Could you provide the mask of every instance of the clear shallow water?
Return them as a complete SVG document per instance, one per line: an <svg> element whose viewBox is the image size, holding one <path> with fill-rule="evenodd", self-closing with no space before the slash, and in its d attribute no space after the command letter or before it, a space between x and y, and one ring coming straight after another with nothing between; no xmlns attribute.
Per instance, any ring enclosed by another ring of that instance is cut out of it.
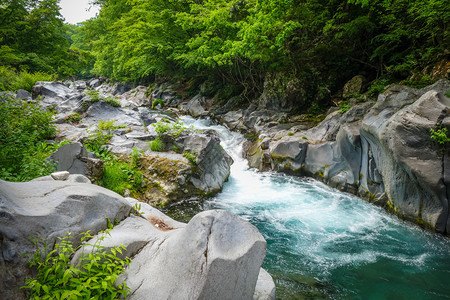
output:
<svg viewBox="0 0 450 300"><path fill-rule="evenodd" d="M240 157L243 137L237 133L231 133L221 126L212 126L208 121L184 118L185 123L200 129L208 128L217 130L222 140L222 145L235 161L232 167L230 178L220 194L204 203L204 209L224 209L232 212L247 220L258 228L267 241L267 255L263 266L273 277L277 286L277 298L282 299L450 299L450 240L428 232L388 214L383 210L351 195L334 190L315 180L295 177L274 173L263 173L248 169L247 162Z"/></svg>

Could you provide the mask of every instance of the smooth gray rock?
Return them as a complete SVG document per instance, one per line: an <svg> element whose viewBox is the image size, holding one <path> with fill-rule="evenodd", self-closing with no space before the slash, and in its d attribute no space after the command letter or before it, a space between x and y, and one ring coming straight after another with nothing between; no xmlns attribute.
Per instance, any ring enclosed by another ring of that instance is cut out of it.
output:
<svg viewBox="0 0 450 300"><path fill-rule="evenodd" d="M125 109L114 107L103 101L99 101L90 106L86 113L86 115L83 119L81 123L89 125L96 124L101 120L106 121L111 120L115 120L115 125L122 124L129 126L144 126L144 125L137 111Z"/></svg>
<svg viewBox="0 0 450 300"><path fill-rule="evenodd" d="M221 190L224 182L228 179L230 172L230 167L233 162L232 158L221 148L219 138L215 135L211 135L196 133L177 139L177 142L182 144L182 152L186 151L196 156L196 164L199 170L191 176L190 180L194 185L205 193L214 193Z"/></svg>
<svg viewBox="0 0 450 300"><path fill-rule="evenodd" d="M181 104L180 106L180 110L185 112L189 114L193 117L198 117L205 116L209 113L204 109L203 105L204 106L206 102L206 98L200 95L197 95L194 97L189 101Z"/></svg>
<svg viewBox="0 0 450 300"><path fill-rule="evenodd" d="M54 180L56 180L63 181L68 179L70 174L69 172L65 171L61 171L59 172L55 172L50 175Z"/></svg>
<svg viewBox="0 0 450 300"><path fill-rule="evenodd" d="M131 290L129 299L147 299L149 295L156 299L251 299L254 293L259 271L265 255L266 244L264 239L254 226L230 213L216 210L202 212L195 216L184 228L162 231L147 243L135 257L127 269L121 279L126 281ZM144 232L155 231L147 226Z"/></svg>
<svg viewBox="0 0 450 300"><path fill-rule="evenodd" d="M67 171L71 174L81 174L93 179L97 178L101 178L103 174L103 161L96 159L88 157L88 153L84 146L78 142L74 143L68 144L62 146L54 153L47 159L56 163L56 171Z"/></svg>
<svg viewBox="0 0 450 300"><path fill-rule="evenodd" d="M32 99L32 95L28 91L21 89L20 88L17 92L16 97L17 99L30 100Z"/></svg>
<svg viewBox="0 0 450 300"><path fill-rule="evenodd" d="M276 288L273 280L271 276L267 271L262 268L261 267L259 274L255 290L253 297L253 300L275 300L276 298Z"/></svg>
<svg viewBox="0 0 450 300"><path fill-rule="evenodd" d="M440 152L439 146L430 138L430 128L434 128L440 119L450 115L450 100L436 91L429 91L423 95L413 104L400 109L393 114L386 114L390 109L385 109L380 114L370 113L362 122L362 134L368 141L374 154L374 162L383 181L389 202L402 217L415 221L420 218L427 226L434 228L439 232L445 232L448 220L448 201L444 179L443 156Z"/></svg>
<svg viewBox="0 0 450 300"><path fill-rule="evenodd" d="M26 277L30 275L26 256L36 252L36 246L32 243L32 239L38 238L38 248L43 249L44 242L52 248L58 237L66 235L68 231L76 237L82 232L89 230L94 234L106 228L105 218L122 220L128 215L132 206L120 196L113 192L95 185L83 183L77 183L65 181L37 181L21 183L11 183L0 180L0 288L3 299L25 299L24 291L19 289L24 283ZM74 239L75 245L79 245L79 239Z"/></svg>

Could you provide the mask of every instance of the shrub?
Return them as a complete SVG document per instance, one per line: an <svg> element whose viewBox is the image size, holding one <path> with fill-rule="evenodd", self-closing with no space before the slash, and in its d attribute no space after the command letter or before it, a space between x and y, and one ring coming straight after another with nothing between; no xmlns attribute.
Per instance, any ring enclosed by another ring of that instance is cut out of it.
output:
<svg viewBox="0 0 450 300"><path fill-rule="evenodd" d="M123 195L125 189L132 191L138 191L141 187L143 181L142 178L142 172L138 171L126 166L125 162L119 161L111 161L105 165L103 178L100 180L100 185L117 193Z"/></svg>
<svg viewBox="0 0 450 300"><path fill-rule="evenodd" d="M120 107L121 105L119 101L118 102L117 98L113 97L105 97L103 100L107 103L114 107Z"/></svg>
<svg viewBox="0 0 450 300"><path fill-rule="evenodd" d="M37 81L51 81L55 80L56 76L40 72L32 73L25 71L18 72L15 70L4 66L0 66L0 91L16 91L19 89L23 89L31 92L33 87Z"/></svg>
<svg viewBox="0 0 450 300"><path fill-rule="evenodd" d="M154 100L152 103L151 109L155 109L156 106L160 104L163 108L164 107L164 103L162 99L156 99L158 100Z"/></svg>
<svg viewBox="0 0 450 300"><path fill-rule="evenodd" d="M79 114L80 113L74 113L70 115L65 118L66 122L76 123L80 122L82 118Z"/></svg>
<svg viewBox="0 0 450 300"><path fill-rule="evenodd" d="M339 113L343 114L344 113L348 111L351 107L351 106L347 101L343 101L339 103L339 107L340 107Z"/></svg>
<svg viewBox="0 0 450 300"><path fill-rule="evenodd" d="M155 123L151 124L155 129L156 132L160 137L163 133L171 131L169 134L172 138L176 138L180 136L183 132L188 131L193 131L193 126L189 127L190 128L185 127L182 121L178 120L175 122L171 122L166 119L161 120Z"/></svg>
<svg viewBox="0 0 450 300"><path fill-rule="evenodd" d="M191 163L195 165L197 163L196 160L196 155L188 152L186 150L183 154L184 157L188 159Z"/></svg>
<svg viewBox="0 0 450 300"><path fill-rule="evenodd" d="M115 120L100 120L96 130L90 133L89 137L84 141L85 146L91 151L91 149L98 149L105 145L109 143L113 135L109 132L121 128L126 128L126 125L120 124L115 125Z"/></svg>
<svg viewBox="0 0 450 300"><path fill-rule="evenodd" d="M149 142L149 146L152 151L160 152L163 151L164 147L164 142L160 139L162 138L158 137L153 140Z"/></svg>
<svg viewBox="0 0 450 300"><path fill-rule="evenodd" d="M107 103L114 107L119 107L121 106L119 100L118 102L117 98L111 96L105 97L101 95L99 91L91 89L92 88L87 88L85 91L85 93L88 97L91 102L93 103L98 102L101 100L102 100Z"/></svg>
<svg viewBox="0 0 450 300"><path fill-rule="evenodd" d="M114 284L118 277L124 270L131 261L128 257L122 259L118 255L123 253L125 246L115 247L109 251L105 251L105 247L101 246L101 242L110 234L108 229L97 240L94 244L83 244L75 248L71 240L70 232L56 244L54 250L50 251L45 246L45 252L39 250L34 253L33 257L29 262L31 267L37 268L37 277L26 280L25 284L22 288L30 290L30 298L35 299L49 299L53 298L60 299L118 299L120 294L126 298L129 290L125 282L115 286ZM71 265L71 259L76 252L86 246L92 246L94 250L81 255L81 264L74 266ZM81 242L92 237L89 232L81 233ZM37 246L37 239L35 243Z"/></svg>
<svg viewBox="0 0 450 300"><path fill-rule="evenodd" d="M53 138L57 128L52 124L53 117L53 113L43 110L39 103L30 103L10 97L5 97L0 103L0 178L11 181L26 181L41 176L48 175L54 168L53 164L46 162L46 158L53 152L58 145L54 146L44 141Z"/></svg>
<svg viewBox="0 0 450 300"><path fill-rule="evenodd" d="M87 88L85 91L85 93L88 97L91 102L93 103L97 102L101 100L100 97L100 93L97 91L90 88Z"/></svg>
<svg viewBox="0 0 450 300"><path fill-rule="evenodd" d="M431 128L430 130L431 138L439 144L442 145L446 144L445 143L450 141L450 139L447 135L448 130L446 129L448 128L442 127L438 122L437 125L437 129L435 130Z"/></svg>
<svg viewBox="0 0 450 300"><path fill-rule="evenodd" d="M132 151L130 157L131 155L131 168L135 169L139 167L140 165L140 158L142 154L135 146Z"/></svg>

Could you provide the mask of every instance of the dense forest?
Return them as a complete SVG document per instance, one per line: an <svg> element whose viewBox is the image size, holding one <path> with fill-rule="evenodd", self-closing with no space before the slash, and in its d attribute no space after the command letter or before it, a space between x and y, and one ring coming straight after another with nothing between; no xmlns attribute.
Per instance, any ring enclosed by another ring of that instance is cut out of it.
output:
<svg viewBox="0 0 450 300"><path fill-rule="evenodd" d="M277 74L288 80L295 78L305 92L308 102L325 103L352 76L362 74L372 83L374 91L390 82L407 80L411 83L429 83L432 68L440 61L448 62L450 40L449 29L450 11L446 0L373 0L322 1L314 0L181 0L92 0L102 8L97 17L76 25L65 24L59 12L58 0L7 0L0 7L0 90L12 89L11 79L16 73L49 74L61 79L103 76L116 80L144 84L148 84L162 78L184 82L188 88L194 89L203 84L203 93L225 99L239 94L248 99L256 98L261 92L266 75Z"/></svg>

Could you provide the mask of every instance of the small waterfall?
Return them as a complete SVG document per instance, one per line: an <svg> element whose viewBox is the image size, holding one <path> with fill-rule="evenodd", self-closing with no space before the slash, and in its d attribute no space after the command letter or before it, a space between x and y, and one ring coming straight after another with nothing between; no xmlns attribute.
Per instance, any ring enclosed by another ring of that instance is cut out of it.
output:
<svg viewBox="0 0 450 300"><path fill-rule="evenodd" d="M277 285L277 294L279 299L391 299L450 299L450 240L430 233L388 214L382 209L374 206L352 195L342 193L312 179L294 177L272 172L258 172L249 168L246 160L241 157L244 138L241 134L228 131L225 127L212 124L210 120L196 120L185 116L182 121L199 129L215 129L221 138L222 147L234 158L229 181L225 185L221 193L205 202L204 209L223 209L233 212L255 225L267 240L267 254L264 266L272 275Z"/></svg>

